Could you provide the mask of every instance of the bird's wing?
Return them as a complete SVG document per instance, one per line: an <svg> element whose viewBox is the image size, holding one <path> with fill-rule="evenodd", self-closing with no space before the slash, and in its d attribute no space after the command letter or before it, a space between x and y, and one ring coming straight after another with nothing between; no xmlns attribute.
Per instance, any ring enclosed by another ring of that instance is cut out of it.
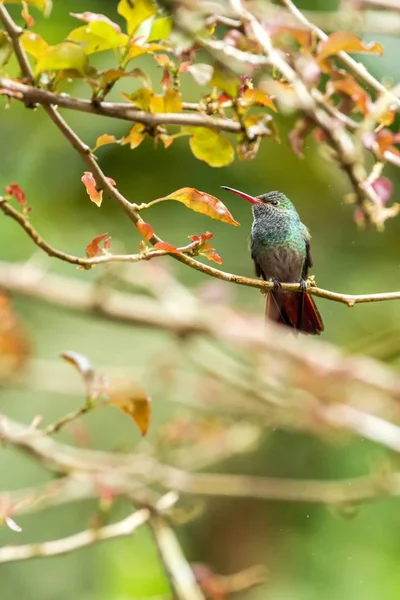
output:
<svg viewBox="0 0 400 600"><path fill-rule="evenodd" d="M255 271L257 277L261 277L265 280L266 278L264 273L259 263L256 259L255 253L253 249L253 246L252 239L250 239L250 247L251 257L254 263Z"/></svg>
<svg viewBox="0 0 400 600"><path fill-rule="evenodd" d="M303 265L302 276L303 279L307 279L309 269L314 265L312 260L310 244L311 236L307 227L303 223L302 225L303 229L302 233L305 241L306 249L306 258Z"/></svg>

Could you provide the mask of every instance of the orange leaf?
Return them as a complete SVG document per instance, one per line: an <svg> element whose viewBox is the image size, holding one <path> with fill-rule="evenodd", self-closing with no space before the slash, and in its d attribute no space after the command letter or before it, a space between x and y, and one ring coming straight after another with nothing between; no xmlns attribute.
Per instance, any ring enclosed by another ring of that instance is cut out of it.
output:
<svg viewBox="0 0 400 600"><path fill-rule="evenodd" d="M100 147L109 144L114 143L117 141L115 136L114 135L106 134L102 134L97 138L96 143L92 151L93 152L99 148Z"/></svg>
<svg viewBox="0 0 400 600"><path fill-rule="evenodd" d="M90 242L86 248L86 254L88 258L92 258L104 254L105 250L108 250L110 245L111 239L108 234L109 233L105 233L97 236ZM101 247L100 244L104 240L104 248Z"/></svg>
<svg viewBox="0 0 400 600"><path fill-rule="evenodd" d="M277 109L273 101L265 92L260 89L248 89L243 93L242 99L247 106L254 105L260 105L265 106L277 112Z"/></svg>
<svg viewBox="0 0 400 600"><path fill-rule="evenodd" d="M358 36L351 32L347 31L336 31L329 36L327 40L323 41L320 45L317 57L319 62L330 56L335 55L342 51L348 52L367 53L376 53L382 56L383 52L383 48L381 44L376 42L364 43Z"/></svg>
<svg viewBox="0 0 400 600"><path fill-rule="evenodd" d="M24 192L18 184L11 184L5 188L5 190L6 194L14 198L22 207L26 207L27 205L26 197Z"/></svg>
<svg viewBox="0 0 400 600"><path fill-rule="evenodd" d="M0 290L0 382L3 383L14 376L24 368L30 353L30 346L29 339L20 323L19 319L12 308L10 300L7 294Z"/></svg>
<svg viewBox="0 0 400 600"><path fill-rule="evenodd" d="M85 172L81 179L82 183L84 184L91 201L95 203L99 207L101 207L103 190L97 188L95 180L91 172ZM116 183L111 177L106 177L107 181L115 187Z"/></svg>
<svg viewBox="0 0 400 600"><path fill-rule="evenodd" d="M22 1L22 8L21 15L24 20L28 28L35 24L35 20L34 19L30 14L28 5L26 1Z"/></svg>
<svg viewBox="0 0 400 600"><path fill-rule="evenodd" d="M206 215L214 219L237 226L239 224L220 200L211 195L193 188L186 187L177 190L165 197L160 198L157 200L172 200L179 201L192 210Z"/></svg>
<svg viewBox="0 0 400 600"><path fill-rule="evenodd" d="M154 235L154 231L151 225L142 220L141 220L136 223L136 226L138 230L144 239L145 241L149 241L152 237Z"/></svg>
<svg viewBox="0 0 400 600"><path fill-rule="evenodd" d="M370 101L370 97L366 91L357 83L353 77L349 76L345 76L335 80L330 80L327 85L327 90L330 94L335 92L342 93L350 97L358 111L364 115L366 115L368 111L368 105Z"/></svg>
<svg viewBox="0 0 400 600"><path fill-rule="evenodd" d="M147 434L151 416L151 399L142 387L132 380L116 380L112 381L109 390L108 399L105 404L117 407L132 418L138 427L143 437Z"/></svg>
<svg viewBox="0 0 400 600"><path fill-rule="evenodd" d="M154 249L159 250L163 250L170 253L180 253L180 251L174 246L165 242L157 242L153 247Z"/></svg>
<svg viewBox="0 0 400 600"><path fill-rule="evenodd" d="M145 125L141 123L135 123L131 128L127 136L122 139L121 144L124 145L129 144L131 149L134 149L139 146L145 137Z"/></svg>

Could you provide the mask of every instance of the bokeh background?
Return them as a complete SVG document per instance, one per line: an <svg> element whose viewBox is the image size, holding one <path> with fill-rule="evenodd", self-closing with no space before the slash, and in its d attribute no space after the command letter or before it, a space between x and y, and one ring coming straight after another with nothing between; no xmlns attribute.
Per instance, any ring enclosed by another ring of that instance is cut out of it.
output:
<svg viewBox="0 0 400 600"><path fill-rule="evenodd" d="M222 198L241 225L240 229L212 221L173 202L157 206L145 215L164 239L183 246L189 234L212 230L217 251L224 257L223 269L246 275L253 274L247 246L252 213L246 203L221 191L219 185L228 185L255 194L278 188L292 198L313 236L314 273L319 287L351 293L385 292L398 289L400 219L388 221L385 233L357 230L352 216L353 208L341 200L349 189L345 176L321 156L312 140L307 143L304 161L295 157L285 139L294 121L277 117L282 143L264 141L256 159L216 170L193 158L185 138L176 141L167 151L147 140L136 150L111 145L98 150L101 166L132 202L146 202L185 186L196 187ZM201 518L177 530L186 554L191 561L208 563L215 571L227 574L259 562L269 569L266 585L246 593L253 600L346 600L351 598L398 600L400 585L400 504L392 498L339 514L328 507L252 501L208 500ZM35 225L51 243L71 253L82 254L86 245L94 236L107 230L113 239L113 248L135 252L140 237L114 203L106 200L100 210L90 202L80 180L85 167L42 111L28 111L15 101L9 109L0 111L2 146L0 165L0 188L17 181L26 192ZM0 598L28 600L124 600L128 598L148 598L168 594L168 585L150 535L143 529L131 539L114 541L61 557L0 566ZM88 355L95 365L126 366L126 372L140 378L152 395L154 416L148 440L156 436L158 426L183 410L174 394L146 377L146 368L153 355L171 351L171 341L167 335L81 316L16 296L15 305L32 339L36 358L56 360L60 351L68 349ZM257 451L214 466L219 471L302 478L336 478L362 474L393 461L384 451L362 440L346 439L339 445L298 434L268 431ZM389 348L398 346L400 309L397 302L365 304L350 309L341 304L318 300L327 330L323 338L348 351L359 351L388 360L398 369L398 354ZM89 525L94 505L89 503L18 518L23 531L19 536L1 527L0 544L51 539L71 534ZM78 404L80 398L6 388L0 390L0 411L27 423L38 412L49 422ZM96 276L43 257L13 221L0 216L0 260L15 261L33 260L48 268L84 280ZM86 420L94 447L136 450L144 445L137 430L122 416L112 411L91 414ZM50 20L38 17L35 29L50 43L60 42L78 22L68 14L85 10L104 13L115 19L115 3L108 0L56 1ZM4 448L0 454L0 490L15 489L48 480L46 472L22 456ZM68 121L90 146L104 132L120 137L128 132L129 124L68 112ZM385 46L385 57L363 59L376 76L395 79L398 70L399 38L366 35L366 39L377 39ZM264 310L262 296L255 290L225 285L233 303L256 313ZM172 267L181 280L192 287L209 283L203 275L174 263ZM338 4L332 0L308 0L297 5L310 9L333 10ZM138 60L138 65L146 68L158 86L161 74L150 59ZM189 78L183 88L186 101L196 101L197 91ZM400 183L400 172L387 166L385 173L394 181L396 199ZM137 81L122 82L124 91L134 91ZM74 84L77 94L89 94L84 84Z"/></svg>

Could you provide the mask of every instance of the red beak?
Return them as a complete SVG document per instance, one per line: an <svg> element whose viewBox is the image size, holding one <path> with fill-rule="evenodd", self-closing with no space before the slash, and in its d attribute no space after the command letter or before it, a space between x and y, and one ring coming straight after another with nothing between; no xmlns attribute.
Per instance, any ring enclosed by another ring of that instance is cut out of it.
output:
<svg viewBox="0 0 400 600"><path fill-rule="evenodd" d="M227 186L221 186L221 188L229 191L235 194L248 201L249 203L254 204L262 203L263 202L259 199L250 195Z"/></svg>

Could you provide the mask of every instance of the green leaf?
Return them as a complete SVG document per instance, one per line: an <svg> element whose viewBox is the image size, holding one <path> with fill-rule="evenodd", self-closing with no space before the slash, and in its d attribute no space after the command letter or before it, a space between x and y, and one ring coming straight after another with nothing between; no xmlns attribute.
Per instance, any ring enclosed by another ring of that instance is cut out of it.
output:
<svg viewBox="0 0 400 600"><path fill-rule="evenodd" d="M126 20L128 33L130 35L134 34L140 25L146 20L156 14L157 9L152 0L120 0L117 9L118 13Z"/></svg>
<svg viewBox="0 0 400 600"><path fill-rule="evenodd" d="M232 163L234 159L234 149L230 141L227 137L223 136L216 132L207 128L200 127L195 129L194 128L190 130L192 134L189 141L191 149L195 157L204 161L211 166L216 167L221 167L226 166Z"/></svg>
<svg viewBox="0 0 400 600"><path fill-rule="evenodd" d="M217 63L214 68L214 72L211 80L210 85L214 86L223 91L231 97L235 98L237 95L240 86L240 82L238 76L234 72L227 68Z"/></svg>
<svg viewBox="0 0 400 600"><path fill-rule="evenodd" d="M4 31L0 31L0 65L3 66L6 64L11 56L13 49L10 39Z"/></svg>
<svg viewBox="0 0 400 600"><path fill-rule="evenodd" d="M126 46L128 44L129 38L127 35L117 31L113 25L105 21L92 21L85 25L77 28L71 31L68 36L68 40L78 43L83 44L85 53L90 54Z"/></svg>
<svg viewBox="0 0 400 600"><path fill-rule="evenodd" d="M88 65L87 57L82 47L70 41L66 41L54 46L49 46L39 60L36 66L35 75L42 73L44 71L73 70L85 75Z"/></svg>
<svg viewBox="0 0 400 600"><path fill-rule="evenodd" d="M162 17L154 21L151 29L150 34L147 40L149 42L163 40L168 39L172 30L173 24L172 17Z"/></svg>

